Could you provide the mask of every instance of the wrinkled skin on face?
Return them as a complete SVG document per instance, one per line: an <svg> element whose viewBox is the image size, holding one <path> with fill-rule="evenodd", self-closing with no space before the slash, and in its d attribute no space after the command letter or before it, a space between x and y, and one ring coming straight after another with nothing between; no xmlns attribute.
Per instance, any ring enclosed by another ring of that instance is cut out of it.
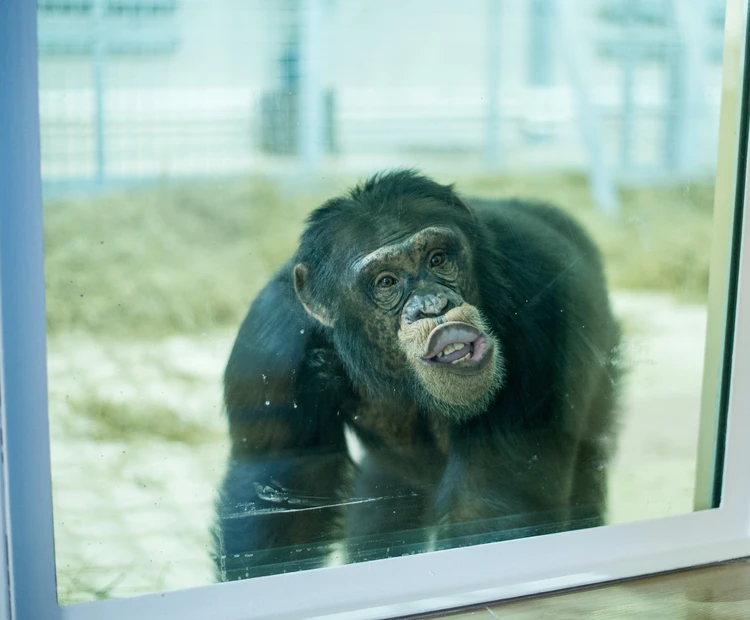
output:
<svg viewBox="0 0 750 620"><path fill-rule="evenodd" d="M424 409L458 419L466 419L484 411L503 382L504 370L500 345L475 303L478 298L477 284L472 275L472 255L470 245L461 233L447 226L430 226L356 257L337 287L338 302L331 308L311 296L308 280L309 268L300 262L294 269L295 289L302 304L313 317L333 330L334 341L345 362L352 351L362 353L367 363L353 360L346 366L368 373L364 384L379 393L388 390L416 400Z"/></svg>

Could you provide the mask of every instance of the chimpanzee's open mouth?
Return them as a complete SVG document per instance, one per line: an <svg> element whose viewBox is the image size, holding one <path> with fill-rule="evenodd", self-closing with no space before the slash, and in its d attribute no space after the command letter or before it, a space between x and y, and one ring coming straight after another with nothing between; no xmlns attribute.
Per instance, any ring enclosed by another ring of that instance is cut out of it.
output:
<svg viewBox="0 0 750 620"><path fill-rule="evenodd" d="M431 365L447 365L451 370L466 369L478 369L484 361L488 359L493 346L491 340L482 332L472 325L462 322L448 322L434 328L428 337L426 356L418 358L424 363Z"/></svg>

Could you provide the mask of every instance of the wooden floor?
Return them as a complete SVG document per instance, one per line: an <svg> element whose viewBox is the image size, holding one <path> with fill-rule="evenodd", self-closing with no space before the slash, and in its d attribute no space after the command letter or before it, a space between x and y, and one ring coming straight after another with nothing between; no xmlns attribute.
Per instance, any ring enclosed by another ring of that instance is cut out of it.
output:
<svg viewBox="0 0 750 620"><path fill-rule="evenodd" d="M750 620L750 558L739 561L575 591L474 608L432 617L453 620L630 620Z"/></svg>

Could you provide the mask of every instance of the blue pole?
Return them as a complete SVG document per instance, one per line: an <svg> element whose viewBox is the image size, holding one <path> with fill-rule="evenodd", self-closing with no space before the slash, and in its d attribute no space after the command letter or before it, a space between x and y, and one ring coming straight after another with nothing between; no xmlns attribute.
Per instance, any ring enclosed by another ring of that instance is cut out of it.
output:
<svg viewBox="0 0 750 620"><path fill-rule="evenodd" d="M622 58L622 105L620 129L620 163L623 170L628 170L632 163L632 140L634 132L635 106L635 81L634 76L636 64L634 45L635 45L635 35L633 27L633 11L626 4L626 21L624 30L625 42Z"/></svg>
<svg viewBox="0 0 750 620"><path fill-rule="evenodd" d="M673 94L679 99L672 101L677 118L675 124L675 138L677 145L675 156L679 172L688 175L695 174L706 161L701 159L707 149L702 148L703 128L707 113L703 91L706 69L706 21L708 17L708 8L703 0L695 0L688 2L674 0L674 15L679 41L675 54L675 68L679 76L675 85L681 89Z"/></svg>
<svg viewBox="0 0 750 620"><path fill-rule="evenodd" d="M619 212L619 200L609 171L604 159L604 151L597 120L596 110L589 93L590 74L585 64L584 55L580 48L579 34L575 25L571 4L568 0L551 0L558 27L560 38L562 56L576 100L582 137L588 158L588 169L589 184L594 199L599 208L606 213L611 214Z"/></svg>
<svg viewBox="0 0 750 620"><path fill-rule="evenodd" d="M488 60L487 83L487 105L485 155L487 165L491 167L497 167L501 159L500 123L501 114L500 91L501 49L501 42L502 0L489 0L487 9L488 15Z"/></svg>
<svg viewBox="0 0 750 620"><path fill-rule="evenodd" d="M106 177L104 104L104 80L106 48L105 29L106 0L94 0L92 9L93 29L93 48L92 52L94 93L94 111L96 160L95 183L99 186L103 185Z"/></svg>
<svg viewBox="0 0 750 620"><path fill-rule="evenodd" d="M528 58L529 63L528 70L529 83L533 86L550 86L553 80L552 63L552 43L554 38L553 33L554 29L552 8L549 0L531 0L529 6L529 35Z"/></svg>
<svg viewBox="0 0 750 620"><path fill-rule="evenodd" d="M302 0L300 15L300 49L299 100L299 153L303 170L312 171L318 168L322 159L324 143L323 69L323 11L322 0Z"/></svg>

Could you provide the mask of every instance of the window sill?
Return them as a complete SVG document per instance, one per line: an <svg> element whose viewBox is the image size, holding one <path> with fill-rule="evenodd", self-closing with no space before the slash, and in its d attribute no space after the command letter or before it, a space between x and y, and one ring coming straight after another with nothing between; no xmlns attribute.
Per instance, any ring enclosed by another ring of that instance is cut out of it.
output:
<svg viewBox="0 0 750 620"><path fill-rule="evenodd" d="M735 561L619 582L607 585L522 599L503 604L475 607L445 614L428 616L434 618L448 618L452 620L488 620L500 618L504 620L528 620L553 617L558 620L577 620L590 617L624 620L640 618L659 618L663 620L738 620L750 617L750 557Z"/></svg>

